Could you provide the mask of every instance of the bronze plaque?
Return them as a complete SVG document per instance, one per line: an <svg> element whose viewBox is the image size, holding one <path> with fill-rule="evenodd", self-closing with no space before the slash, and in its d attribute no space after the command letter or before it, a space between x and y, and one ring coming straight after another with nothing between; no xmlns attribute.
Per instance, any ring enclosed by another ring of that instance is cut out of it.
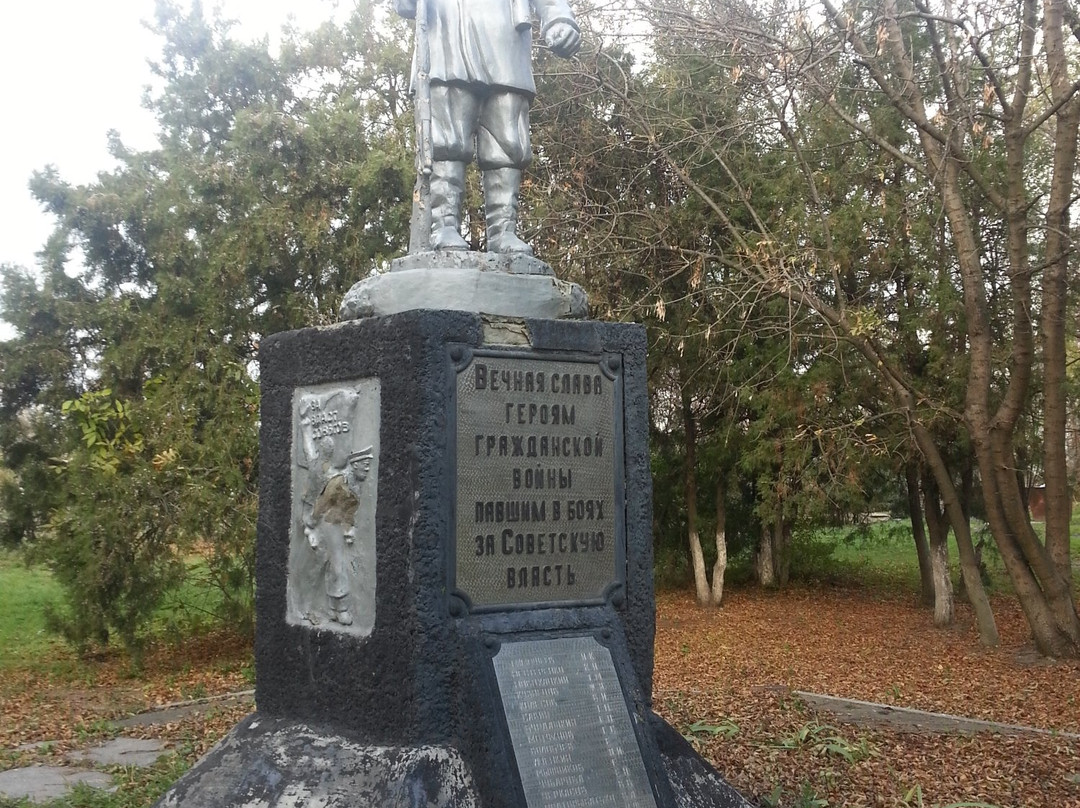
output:
<svg viewBox="0 0 1080 808"><path fill-rule="evenodd" d="M622 562L621 395L618 357L605 357L588 361L536 359L525 355L475 353L458 371L456 382L456 539L453 551L453 589L474 608L601 602L612 585L623 581L619 571Z"/></svg>
<svg viewBox="0 0 1080 808"><path fill-rule="evenodd" d="M621 687L608 649L589 636L504 643L493 662L518 769L529 808L655 808L656 804Z"/></svg>

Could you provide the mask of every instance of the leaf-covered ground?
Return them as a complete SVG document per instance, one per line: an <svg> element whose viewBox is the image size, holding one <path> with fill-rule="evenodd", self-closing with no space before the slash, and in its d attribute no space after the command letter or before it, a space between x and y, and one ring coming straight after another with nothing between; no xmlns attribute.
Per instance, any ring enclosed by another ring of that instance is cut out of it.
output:
<svg viewBox="0 0 1080 808"><path fill-rule="evenodd" d="M780 593L731 591L722 610L699 611L687 593L661 593L658 598L654 706L693 741L740 790L759 803L792 806L926 806L965 802L1004 806L1080 806L1080 740L1045 735L911 734L840 723L805 706L791 691L802 690L1080 734L1080 664L1041 661L1031 653L1022 614L1008 598L994 602L1004 646L994 652L979 648L969 612L961 608L957 628L939 631L913 599L876 597L857 591L795 589ZM149 651L145 671L136 678L119 655L81 664L63 652L45 665L0 670L0 768L60 760L64 752L116 734L107 721L167 703L251 688L250 644L224 632ZM249 711L246 704L224 703L204 714L166 725L125 732L164 738L191 763ZM48 747L16 752L16 746L50 740Z"/></svg>
<svg viewBox="0 0 1080 808"><path fill-rule="evenodd" d="M798 690L1080 734L1080 664L1046 662L1033 654L1022 614L1016 602L1002 597L994 602L1003 647L992 651L979 647L970 611L961 606L956 628L935 630L930 613L908 598L875 597L859 591L794 589L781 593L734 591L720 610L700 611L687 593L662 593L658 598L654 693L656 710L692 738L700 749L744 793L764 802L782 794L781 804L851 806L945 805L956 802L978 802L1001 806L1080 806L1080 740L1032 734L1014 736L907 733L839 723L827 714L816 714L789 691Z"/></svg>
<svg viewBox="0 0 1080 808"><path fill-rule="evenodd" d="M135 676L128 661L117 652L81 662L65 651L57 652L55 661L37 666L0 669L0 768L6 769L35 762L60 762L65 752L117 735L108 722L167 704L252 688L251 642L226 632L188 639L181 645L159 645L149 650L143 672ZM162 738L191 759L207 750L249 710L248 706L231 704L173 724L126 730L126 735ZM18 747L46 742L45 748L16 751Z"/></svg>

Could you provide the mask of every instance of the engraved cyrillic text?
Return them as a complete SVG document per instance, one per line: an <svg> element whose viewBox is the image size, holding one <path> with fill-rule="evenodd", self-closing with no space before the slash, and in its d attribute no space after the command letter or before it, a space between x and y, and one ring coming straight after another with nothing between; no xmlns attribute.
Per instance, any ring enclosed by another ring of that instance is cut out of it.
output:
<svg viewBox="0 0 1080 808"><path fill-rule="evenodd" d="M618 384L601 372L596 362L479 355L457 373L456 587L479 605L591 600L600 598L616 577L618 466L615 431Z"/></svg>
<svg viewBox="0 0 1080 808"><path fill-rule="evenodd" d="M655 808L654 798L610 652L590 637L566 637L558 639L507 643L501 647L493 662L527 804L532 808L592 808L597 805L618 808Z"/></svg>

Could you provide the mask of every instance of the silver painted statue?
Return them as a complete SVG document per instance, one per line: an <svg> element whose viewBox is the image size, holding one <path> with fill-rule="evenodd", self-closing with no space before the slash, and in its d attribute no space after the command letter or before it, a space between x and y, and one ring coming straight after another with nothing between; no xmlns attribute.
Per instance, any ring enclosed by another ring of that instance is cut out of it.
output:
<svg viewBox="0 0 1080 808"><path fill-rule="evenodd" d="M469 249L460 231L466 165L475 158L483 175L487 252L532 255L531 247L517 236L518 200L523 170L530 161L529 108L536 91L531 69L532 11L539 17L541 35L553 52L564 59L575 55L581 44L581 34L567 0L393 0L398 14L417 21L414 79L418 124L419 195L428 194L427 207L431 225L424 216L419 234L414 226L412 252L432 249L446 251Z"/></svg>

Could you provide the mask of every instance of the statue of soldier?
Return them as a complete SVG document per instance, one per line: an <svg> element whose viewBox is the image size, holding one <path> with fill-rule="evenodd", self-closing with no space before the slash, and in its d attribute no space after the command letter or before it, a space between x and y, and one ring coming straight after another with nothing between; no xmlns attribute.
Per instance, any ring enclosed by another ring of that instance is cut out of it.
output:
<svg viewBox="0 0 1080 808"><path fill-rule="evenodd" d="M362 493L362 484L369 474L373 457L372 446L350 454L345 469L333 469L304 519L305 535L312 549L318 552L322 558L323 578L331 619L342 625L351 625L353 621L348 602L350 594L349 554L347 548L353 545L355 536L356 516Z"/></svg>
<svg viewBox="0 0 1080 808"><path fill-rule="evenodd" d="M431 247L437 250L468 250L468 244L459 232L466 165L475 157L482 173L488 252L531 254L533 249L517 236L518 197L523 171L532 158L529 130L529 107L536 91L531 69L532 9L539 15L543 39L558 56L568 59L578 51L582 37L567 0L420 0L420 7L426 7L426 44L426 63L430 65L430 175ZM419 0L394 0L395 8L405 18L415 18ZM422 54L414 56L414 73Z"/></svg>

